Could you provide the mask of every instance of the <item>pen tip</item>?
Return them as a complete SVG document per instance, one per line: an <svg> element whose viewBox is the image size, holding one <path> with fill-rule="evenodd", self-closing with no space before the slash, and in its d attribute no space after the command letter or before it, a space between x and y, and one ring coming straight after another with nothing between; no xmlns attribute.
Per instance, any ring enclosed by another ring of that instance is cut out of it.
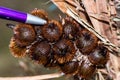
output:
<svg viewBox="0 0 120 80"><path fill-rule="evenodd" d="M26 23L28 23L38 25L43 25L47 23L47 21L43 19L33 15L29 14L27 14L27 18Z"/></svg>

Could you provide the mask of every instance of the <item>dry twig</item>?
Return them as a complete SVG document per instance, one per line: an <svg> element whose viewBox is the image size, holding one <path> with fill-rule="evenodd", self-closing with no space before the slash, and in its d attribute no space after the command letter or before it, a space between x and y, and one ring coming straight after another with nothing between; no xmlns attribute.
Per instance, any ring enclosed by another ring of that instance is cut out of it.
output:
<svg viewBox="0 0 120 80"><path fill-rule="evenodd" d="M32 76L20 77L0 77L0 80L43 80L47 79L56 78L60 77L64 75L63 73L54 73L52 74L40 75L36 76Z"/></svg>

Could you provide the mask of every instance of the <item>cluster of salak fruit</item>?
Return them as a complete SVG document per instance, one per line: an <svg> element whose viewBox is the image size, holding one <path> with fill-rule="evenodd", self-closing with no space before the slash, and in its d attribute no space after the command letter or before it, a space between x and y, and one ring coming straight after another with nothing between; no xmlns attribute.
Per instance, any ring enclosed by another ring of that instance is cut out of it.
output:
<svg viewBox="0 0 120 80"><path fill-rule="evenodd" d="M73 76L77 76L78 78L85 79L89 79L95 72L100 66L104 66L107 62L109 58L109 52L108 50L100 41L95 35L86 29L78 23L73 19L72 18L67 16L68 17L63 18L58 21L56 20L48 19L48 17L45 11L38 9L33 9L35 10L31 11L31 14L37 16L46 20L47 22L47 24L39 26L35 25L26 24L22 23L19 23L13 27L12 25L12 27L14 35L13 36L11 39L9 47L12 54L16 57L22 57L27 55L30 58L39 64L40 64L47 68L56 67L60 69L63 73L67 75L69 74Z"/></svg>

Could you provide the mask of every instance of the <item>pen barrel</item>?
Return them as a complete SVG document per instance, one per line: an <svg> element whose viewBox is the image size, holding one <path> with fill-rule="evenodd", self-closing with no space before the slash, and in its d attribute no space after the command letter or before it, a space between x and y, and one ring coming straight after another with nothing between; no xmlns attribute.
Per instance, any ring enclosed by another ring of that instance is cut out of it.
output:
<svg viewBox="0 0 120 80"><path fill-rule="evenodd" d="M0 18L3 18L4 19L16 21L25 23L26 22L27 14L23 12L18 11L11 9L3 7L0 6Z"/></svg>

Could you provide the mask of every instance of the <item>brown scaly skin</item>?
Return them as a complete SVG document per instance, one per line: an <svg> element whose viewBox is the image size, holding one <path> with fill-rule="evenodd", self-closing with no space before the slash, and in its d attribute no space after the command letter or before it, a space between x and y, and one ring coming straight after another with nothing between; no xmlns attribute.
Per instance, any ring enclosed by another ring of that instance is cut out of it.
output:
<svg viewBox="0 0 120 80"><path fill-rule="evenodd" d="M105 65L109 59L109 53L107 48L106 48L101 44L99 44L98 47L95 48L88 56L89 59L91 63L95 64L96 65Z"/></svg>
<svg viewBox="0 0 120 80"><path fill-rule="evenodd" d="M28 24L24 24L20 23L21 24L16 25L13 30L14 32L14 36L16 44L18 44L20 46L28 46L29 45L35 40L36 36L35 32L32 26Z"/></svg>
<svg viewBox="0 0 120 80"><path fill-rule="evenodd" d="M21 47L17 45L14 38L12 37L9 45L10 51L14 57L24 57L26 54L26 47Z"/></svg>
<svg viewBox="0 0 120 80"><path fill-rule="evenodd" d="M78 71L79 63L76 61L71 61L69 62L64 64L60 66L61 69L63 73L68 74L76 74Z"/></svg>
<svg viewBox="0 0 120 80"><path fill-rule="evenodd" d="M54 55L55 59L59 62L58 63L62 64L68 62L72 60L76 52L74 45L71 41L66 39L63 39L59 41L54 45L53 50Z"/></svg>
<svg viewBox="0 0 120 80"><path fill-rule="evenodd" d="M50 20L50 22L49 20L47 24L43 26L42 30L43 34L43 37L49 41L52 42L59 40L62 35L63 28L61 24L59 22L55 20Z"/></svg>
<svg viewBox="0 0 120 80"><path fill-rule="evenodd" d="M85 55L90 53L97 45L98 41L98 39L94 34L87 30L83 29L83 30L79 32L77 37L78 37L75 43L76 43L76 45L82 54L86 54Z"/></svg>
<svg viewBox="0 0 120 80"><path fill-rule="evenodd" d="M37 63L42 64L44 65L48 62L51 50L51 46L49 45L50 44L44 41L40 42L39 41L37 42L32 45L31 46L28 52L28 54L32 60L36 61Z"/></svg>
<svg viewBox="0 0 120 80"><path fill-rule="evenodd" d="M89 79L91 77L93 77L91 76L95 73L96 69L96 66L91 63L90 62L87 58L86 60L85 60L80 64L78 74L79 77L85 79Z"/></svg>
<svg viewBox="0 0 120 80"><path fill-rule="evenodd" d="M46 20L48 20L48 16L46 12L44 10L35 8L35 9L30 12L31 14L37 16Z"/></svg>
<svg viewBox="0 0 120 80"><path fill-rule="evenodd" d="M67 16L64 20L64 24L63 25L64 29L63 33L64 31L64 38L73 39L73 41L76 37L77 32L78 32L80 27L78 23L73 20L72 18L68 17Z"/></svg>

